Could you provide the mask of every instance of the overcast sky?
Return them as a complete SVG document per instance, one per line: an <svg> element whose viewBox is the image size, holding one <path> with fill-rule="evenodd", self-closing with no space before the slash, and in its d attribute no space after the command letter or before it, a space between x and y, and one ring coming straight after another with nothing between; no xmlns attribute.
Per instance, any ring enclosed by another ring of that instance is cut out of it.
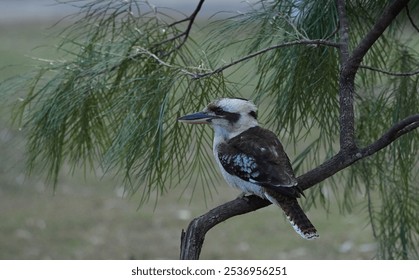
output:
<svg viewBox="0 0 419 280"><path fill-rule="evenodd" d="M77 11L69 5L57 5L55 0L0 0L0 22L11 21L33 20L35 19L39 20L53 18L59 18ZM206 0L200 14L203 17L207 17L213 14L217 11L232 11L243 10L248 6L248 2L255 2L255 0ZM166 6L174 8L186 13L191 12L196 6L199 1L197 0L149 0L149 2L157 6Z"/></svg>

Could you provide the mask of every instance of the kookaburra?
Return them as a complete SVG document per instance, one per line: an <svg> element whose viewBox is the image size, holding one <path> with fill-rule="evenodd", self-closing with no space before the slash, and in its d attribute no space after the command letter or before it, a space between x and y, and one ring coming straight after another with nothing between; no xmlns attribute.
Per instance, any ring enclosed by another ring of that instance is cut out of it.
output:
<svg viewBox="0 0 419 280"><path fill-rule="evenodd" d="M214 130L213 154L222 174L229 185L239 189L245 194L253 194L268 200L272 203L281 207L296 232L306 239L313 239L318 237L317 231L298 204L297 199L303 193L297 185L296 179L288 157L276 135L272 132L259 126L257 119L257 108L251 101L239 98L221 98L212 102L201 112L194 113L178 118L181 122L193 124L211 124Z"/></svg>

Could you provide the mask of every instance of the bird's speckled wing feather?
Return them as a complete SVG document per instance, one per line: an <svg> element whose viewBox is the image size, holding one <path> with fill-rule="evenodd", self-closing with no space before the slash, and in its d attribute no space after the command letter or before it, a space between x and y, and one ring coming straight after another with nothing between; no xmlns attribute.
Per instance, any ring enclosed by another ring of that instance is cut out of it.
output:
<svg viewBox="0 0 419 280"><path fill-rule="evenodd" d="M300 193L295 176L288 157L285 152L280 142L274 133L258 126L251 128L240 134L232 138L225 143L220 144L218 152L218 157L223 167L229 174L237 176L246 181L254 183L267 188L271 188L277 190L286 195L294 197L299 197Z"/></svg>

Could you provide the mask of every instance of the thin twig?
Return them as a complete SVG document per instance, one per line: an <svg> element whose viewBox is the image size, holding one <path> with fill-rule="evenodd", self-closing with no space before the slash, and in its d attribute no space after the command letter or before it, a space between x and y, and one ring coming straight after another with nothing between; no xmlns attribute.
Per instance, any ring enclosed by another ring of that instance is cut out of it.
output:
<svg viewBox="0 0 419 280"><path fill-rule="evenodd" d="M190 33L191 30L194 22L205 1L206 0L200 0L197 6L193 12L190 16L181 20L172 23L167 27L172 27L183 22L189 21L187 22L189 22L185 31L177 35L158 43L155 47L171 42L183 37L182 41L175 48L168 52L164 54L166 56L179 49L184 45L189 37Z"/></svg>
<svg viewBox="0 0 419 280"><path fill-rule="evenodd" d="M330 39L334 36L339 32L340 26L339 21L338 23L335 30L329 35L325 38L323 39L328 40Z"/></svg>
<svg viewBox="0 0 419 280"><path fill-rule="evenodd" d="M146 49L139 47L137 47L136 54L131 57L131 59L136 58L140 55L145 55L153 59L163 66L170 68L177 69L181 72L188 76L195 77L196 73L191 72L179 66L170 64L160 58L155 54L151 52ZM203 67L189 67L189 69L196 71L200 70L201 71L205 70L210 71L206 69L201 68Z"/></svg>
<svg viewBox="0 0 419 280"><path fill-rule="evenodd" d="M189 21L188 25L185 31L179 34L167 39L153 45L150 49L156 49L160 46L165 44L176 40L183 37L181 43L171 50L167 52L154 51L155 53L159 53L161 57L166 57L175 51L181 48L186 42L189 37L192 26L205 0L200 0L196 8L193 13L189 16L181 20L172 23L167 27L172 27L182 22ZM148 55L153 57L160 63L167 66L165 62L157 57L157 55L152 54L152 52L144 50L136 54L127 58L128 59L135 59L145 53ZM108 70L112 71L118 68L122 64L120 63L119 63ZM186 71L181 71L186 73L191 76L195 75Z"/></svg>
<svg viewBox="0 0 419 280"><path fill-rule="evenodd" d="M170 24L169 27L172 27L180 23L187 21L189 21L189 22L188 26L190 31L190 26L192 26L194 20L202 7L202 6L205 1L206 0L200 0L200 1L197 6L193 13L188 17L177 21Z"/></svg>
<svg viewBox="0 0 419 280"><path fill-rule="evenodd" d="M179 67L172 65L166 62L161 59L156 55L145 49L137 46L136 53L133 57L137 57L142 54L143 54L152 58L158 62L160 64L169 68L179 68Z"/></svg>
<svg viewBox="0 0 419 280"><path fill-rule="evenodd" d="M312 40L308 39L306 40L300 40L288 42L283 43L271 46L250 54L239 59L235 60L216 69L212 71L203 73L198 73L194 74L193 78L198 79L210 76L221 72L235 65L250 59L257 56L275 49L286 47L297 45L308 45L316 47L321 45L333 47L338 48L339 44L334 42L322 39L314 39Z"/></svg>
<svg viewBox="0 0 419 280"><path fill-rule="evenodd" d="M419 32L419 28L415 23L412 17L411 18L410 10L408 5L406 5L406 13L408 17L410 22L414 29L416 29L417 32Z"/></svg>
<svg viewBox="0 0 419 280"><path fill-rule="evenodd" d="M360 65L359 68L365 69L381 73L392 76L405 77L417 75L419 74L419 70L417 70L409 72L393 72L369 66L364 65Z"/></svg>

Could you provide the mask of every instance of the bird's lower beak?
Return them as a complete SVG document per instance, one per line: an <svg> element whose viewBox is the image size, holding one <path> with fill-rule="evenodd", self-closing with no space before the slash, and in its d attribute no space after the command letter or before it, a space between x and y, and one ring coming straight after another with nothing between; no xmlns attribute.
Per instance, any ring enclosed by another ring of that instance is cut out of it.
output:
<svg viewBox="0 0 419 280"><path fill-rule="evenodd" d="M207 124L211 121L210 120L214 118L214 116L211 116L204 112L196 112L198 113L194 113L180 117L179 119L178 117L178 121L190 124Z"/></svg>

